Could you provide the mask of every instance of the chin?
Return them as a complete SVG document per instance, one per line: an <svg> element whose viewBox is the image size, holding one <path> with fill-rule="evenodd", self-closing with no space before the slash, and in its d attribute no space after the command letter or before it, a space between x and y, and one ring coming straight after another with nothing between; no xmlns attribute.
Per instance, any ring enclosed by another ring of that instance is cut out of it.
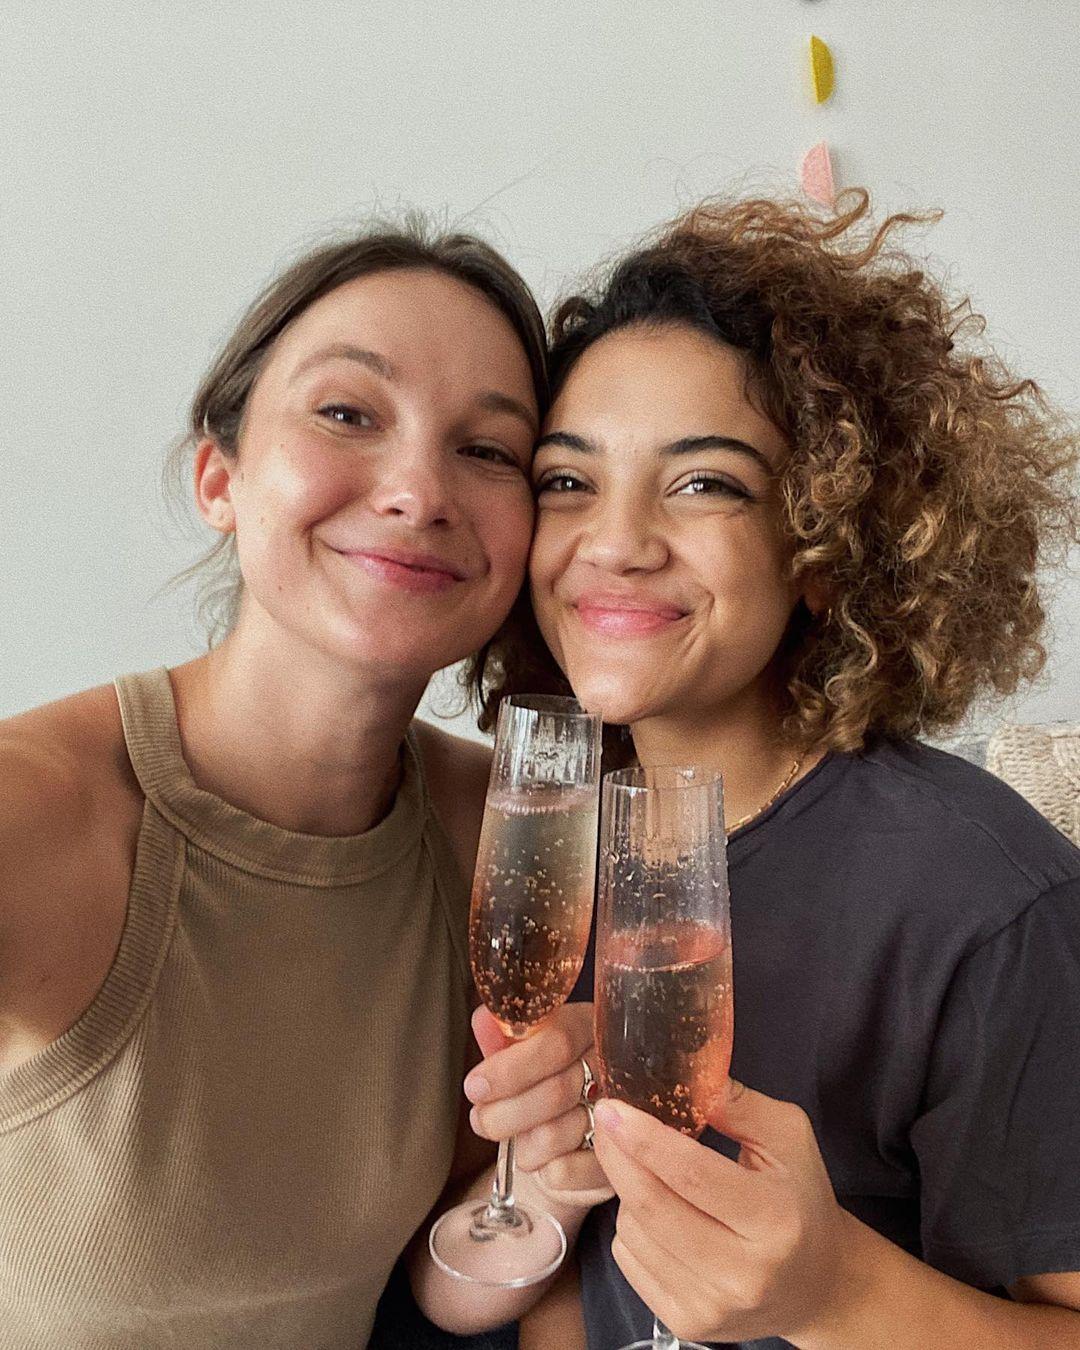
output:
<svg viewBox="0 0 1080 1350"><path fill-rule="evenodd" d="M599 713L606 724L629 725L657 712L656 699L640 687L636 681L628 681L623 673L606 673L592 672L586 676L578 676L571 672L569 678L576 698L588 712Z"/></svg>
<svg viewBox="0 0 1080 1350"><path fill-rule="evenodd" d="M311 635L313 644L338 663L357 672L409 684L430 678L433 673L459 659L461 644L448 634L417 634L397 626L382 627L336 623L325 632Z"/></svg>

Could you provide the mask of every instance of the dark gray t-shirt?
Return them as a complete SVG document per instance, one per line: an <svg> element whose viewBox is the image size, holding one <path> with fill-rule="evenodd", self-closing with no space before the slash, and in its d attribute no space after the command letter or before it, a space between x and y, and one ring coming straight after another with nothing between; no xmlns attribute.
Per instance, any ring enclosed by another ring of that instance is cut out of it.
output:
<svg viewBox="0 0 1080 1350"><path fill-rule="evenodd" d="M798 1103L809 1113L837 1196L845 1208L911 1253L968 1284L998 1290L1022 1275L1080 1268L1080 852L1001 781L966 762L917 744L882 744L859 755L831 754L769 810L729 840L735 1001L734 1077L763 1093ZM589 1350L612 1350L651 1333L652 1317L622 1276L611 1255L616 1203L594 1210L579 1239ZM743 1342L743 1350L782 1350L787 1340ZM734 1157L730 1142L707 1130L703 1142ZM591 971L584 972L577 996L591 998Z"/></svg>

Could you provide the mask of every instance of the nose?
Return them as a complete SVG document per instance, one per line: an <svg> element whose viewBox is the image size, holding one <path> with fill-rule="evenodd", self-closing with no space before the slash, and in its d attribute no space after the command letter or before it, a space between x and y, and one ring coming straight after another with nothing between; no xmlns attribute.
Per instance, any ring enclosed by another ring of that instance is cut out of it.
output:
<svg viewBox="0 0 1080 1350"><path fill-rule="evenodd" d="M669 548L661 527L646 504L634 495L627 493L598 498L589 516L578 547L578 559L600 569L617 575L641 571L650 572L662 568L669 559Z"/></svg>
<svg viewBox="0 0 1080 1350"><path fill-rule="evenodd" d="M452 470L435 439L418 432L387 445L376 466L369 491L369 501L376 514L394 517L415 529L452 525L458 521L459 513L454 491Z"/></svg>

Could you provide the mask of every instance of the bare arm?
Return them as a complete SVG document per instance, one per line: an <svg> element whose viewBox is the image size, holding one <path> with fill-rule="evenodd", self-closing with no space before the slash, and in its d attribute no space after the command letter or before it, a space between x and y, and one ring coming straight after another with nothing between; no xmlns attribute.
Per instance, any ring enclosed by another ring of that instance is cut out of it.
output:
<svg viewBox="0 0 1080 1350"><path fill-rule="evenodd" d="M16 1067L66 1031L92 1001L112 964L122 931L141 802L138 786L124 776L119 716L111 690L93 691L0 723L0 989L0 1072Z"/></svg>

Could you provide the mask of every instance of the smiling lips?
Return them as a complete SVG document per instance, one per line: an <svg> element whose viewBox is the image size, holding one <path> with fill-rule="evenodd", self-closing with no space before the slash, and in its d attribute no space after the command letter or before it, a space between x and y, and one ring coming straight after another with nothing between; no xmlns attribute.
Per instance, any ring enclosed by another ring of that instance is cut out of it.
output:
<svg viewBox="0 0 1080 1350"><path fill-rule="evenodd" d="M378 548L366 550L334 550L374 578L401 590L419 594L430 594L446 591L459 581L466 579L467 573L457 565L439 557L399 549Z"/></svg>
<svg viewBox="0 0 1080 1350"><path fill-rule="evenodd" d="M686 611L651 599L600 595L581 596L573 606L585 628L598 635L613 637L635 637L648 636L662 631L686 617Z"/></svg>

